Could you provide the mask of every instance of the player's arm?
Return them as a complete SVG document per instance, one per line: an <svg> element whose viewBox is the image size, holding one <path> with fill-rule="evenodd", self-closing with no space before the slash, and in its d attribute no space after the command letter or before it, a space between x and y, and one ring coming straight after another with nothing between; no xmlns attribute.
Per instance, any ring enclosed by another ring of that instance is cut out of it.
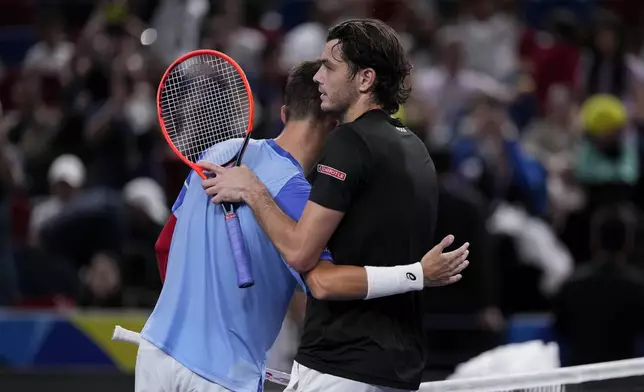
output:
<svg viewBox="0 0 644 392"><path fill-rule="evenodd" d="M307 272L316 266L319 260L319 256L343 217L352 200L367 180L371 158L367 147L351 127L346 125L336 128L327 141L320 162L314 169L311 194L300 219L296 222L281 210L267 190L247 168L237 168L225 169L204 163L203 167L216 173L215 178L204 181L203 185L209 195L214 196L213 201L217 202L242 200L251 207L258 221L290 266L299 272Z"/></svg>
<svg viewBox="0 0 644 392"><path fill-rule="evenodd" d="M247 203L251 206L258 221L290 266L300 273L307 272L316 266L319 260L319 256L343 217L344 213L323 207L312 201L307 202L300 220L296 222L282 212L273 200L266 189L249 196Z"/></svg>
<svg viewBox="0 0 644 392"><path fill-rule="evenodd" d="M443 253L443 250L453 242L453 236L448 236L425 255L421 261L413 264L388 267L367 267L333 264L332 254L326 249L322 251L317 264L313 269L302 275L289 266L292 274L306 292L315 298L325 300L349 300L372 299L412 291L421 290L426 286L436 286L454 283L460 279L460 273L467 265L468 243L454 252ZM305 210L309 196L309 185L302 176L295 176L285 185L275 197L276 205L291 219L298 220Z"/></svg>
<svg viewBox="0 0 644 392"><path fill-rule="evenodd" d="M306 284L310 293L314 298L322 300L353 300L366 299L368 294L368 278L366 270L364 267L337 265L327 260L320 260L316 267L304 275ZM420 284L420 289L422 289L422 279L417 279Z"/></svg>
<svg viewBox="0 0 644 392"><path fill-rule="evenodd" d="M469 244L466 243L456 250L448 252L442 252L455 241L452 235L446 237L437 245L424 255L420 262L404 265L397 265L388 267L337 265L328 260L321 260L315 268L305 274L306 285L311 295L316 299L329 300L345 300L372 299L421 290L426 287L435 287L448 285L458 282L462 277L461 273L469 264L467 259Z"/></svg>

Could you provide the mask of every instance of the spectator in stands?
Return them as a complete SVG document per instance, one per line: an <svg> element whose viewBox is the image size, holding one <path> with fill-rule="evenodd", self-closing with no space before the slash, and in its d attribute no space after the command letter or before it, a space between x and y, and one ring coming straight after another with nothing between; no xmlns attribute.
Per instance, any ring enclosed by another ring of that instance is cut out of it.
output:
<svg viewBox="0 0 644 392"><path fill-rule="evenodd" d="M13 109L8 111L0 121L0 132L19 152L24 165L25 174L31 182L30 194L39 194L47 191L47 184L46 177L49 166L53 160L52 151L52 144L61 129L61 121L63 117L61 102L57 100L46 102L43 90L42 78L37 75L22 76L12 87L12 99Z"/></svg>
<svg viewBox="0 0 644 392"><path fill-rule="evenodd" d="M124 186L123 195L127 207L128 223L128 232L123 250L122 277L126 295L125 300L128 306L138 306L153 307L156 302L161 286L154 247L157 239L167 219L169 211L163 189L153 180L149 178L136 178Z"/></svg>
<svg viewBox="0 0 644 392"><path fill-rule="evenodd" d="M463 121L461 134L452 147L452 162L458 173L481 190L488 200L495 202L505 200L517 202L534 214L543 215L547 204L546 181L546 171L542 165L524 152L518 141L518 133L515 127L509 120L506 108L501 102L489 97L482 97L475 105L470 115Z"/></svg>
<svg viewBox="0 0 644 392"><path fill-rule="evenodd" d="M44 254L73 269L79 281L80 293L78 304L82 306L123 306L121 267L125 238L128 234L125 206L119 194L107 188L90 188L77 193L65 206L57 216L44 224L40 232L40 243Z"/></svg>
<svg viewBox="0 0 644 392"><path fill-rule="evenodd" d="M575 273L563 286L553 303L553 309L555 317L555 329L559 339L563 366L569 366L625 359L636 357L636 341L644 332L644 279L642 272L628 265L627 260L636 240L635 235L635 226L640 213L625 205L618 205L601 208L592 218L591 233L592 259L590 263L579 268Z"/></svg>
<svg viewBox="0 0 644 392"><path fill-rule="evenodd" d="M31 214L29 228L29 241L31 246L37 247L39 243L39 233L43 226L49 221L57 216L62 211L64 207L77 193L84 184L85 180L85 166L79 158L73 155L65 154L55 159L49 169L48 177L51 195L36 205Z"/></svg>
<svg viewBox="0 0 644 392"><path fill-rule="evenodd" d="M279 45L275 44L269 44L263 51L261 58L261 70L252 87L255 96L256 110L259 115L255 119L253 132L256 138L262 139L273 138L277 136L281 130L283 125L279 116L282 99L283 87L286 73L279 63Z"/></svg>
<svg viewBox="0 0 644 392"><path fill-rule="evenodd" d="M463 14L455 28L457 34L464 44L466 55L467 67L486 74L500 81L506 81L518 68L518 59L516 51L519 36L518 23L511 16L497 11L493 0L470 0L462 2L469 9Z"/></svg>
<svg viewBox="0 0 644 392"><path fill-rule="evenodd" d="M578 74L581 52L577 38L579 26L577 17L574 13L564 9L554 9L549 17L547 29L538 31L528 28L523 33L518 46L518 51L524 71L531 75L534 82L534 88L539 103L540 113L544 113L549 104L548 100L551 86L556 85L561 85L574 90L578 87Z"/></svg>
<svg viewBox="0 0 644 392"><path fill-rule="evenodd" d="M427 132L430 137L429 143L438 146L445 145L453 140L457 122L465 113L465 111L479 94L484 94L506 102L510 100L510 91L502 84L487 74L466 68L467 61L462 42L453 30L447 29L442 32L439 62L435 66L428 68L421 68L412 74L415 98L420 101L432 129Z"/></svg>
<svg viewBox="0 0 644 392"><path fill-rule="evenodd" d="M585 131L574 166L576 176L592 195L590 203L595 205L626 200L630 200L633 188L639 178L639 163L640 155L637 132L632 128L627 115L626 109L617 97L609 95L595 95L584 102L581 109L582 125Z"/></svg>
<svg viewBox="0 0 644 392"><path fill-rule="evenodd" d="M127 104L133 92L133 82L130 77L120 72L110 72L109 87L109 96L105 101L97 103L96 108L87 120L84 131L85 139L92 152L92 156L88 166L89 177L92 186L104 186L120 190L131 177L134 167L133 163L136 139L127 117Z"/></svg>
<svg viewBox="0 0 644 392"><path fill-rule="evenodd" d="M78 303L78 305L86 307L120 307L124 305L122 278L118 256L107 252L99 252L94 254L88 266L80 271L80 275L82 284L82 288Z"/></svg>
<svg viewBox="0 0 644 392"><path fill-rule="evenodd" d="M6 135L0 134L0 306L13 305L19 300L20 295L13 253L11 229L11 206L13 191L18 187L22 186L22 171L16 158L15 152L6 140Z"/></svg>
<svg viewBox="0 0 644 392"><path fill-rule="evenodd" d="M581 141L582 133L576 117L578 111L573 99L573 94L571 89L563 85L552 85L549 90L549 96L547 102L545 116L532 122L524 132L522 140L526 152L540 161L548 171L549 215L556 227L564 223L568 213L575 211L583 206L584 198L583 192L577 184L572 171L578 148Z"/></svg>
<svg viewBox="0 0 644 392"><path fill-rule="evenodd" d="M318 58L321 51L325 45L328 28L339 22L343 13L343 9L347 5L337 1L319 0L313 0L307 4L304 2L291 0L284 2L289 8L294 9L307 7L304 13L308 13L310 17L308 21L299 24L291 29L284 35L279 56L282 69L286 72L296 65L303 61L314 60ZM294 12L285 10L284 13L289 13Z"/></svg>
<svg viewBox="0 0 644 392"><path fill-rule="evenodd" d="M74 44L66 39L64 32L64 24L62 18L58 15L54 13L45 13L41 26L41 40L29 49L24 60L23 65L24 69L28 71L50 76L60 77L69 65L74 53Z"/></svg>
<svg viewBox="0 0 644 392"><path fill-rule="evenodd" d="M125 206L120 194L108 188L88 188L77 193L75 197L69 201L57 216L43 224L39 237L41 246L46 252L63 258L78 270L92 263L98 253L108 254L113 259L120 259L124 245L124 238L127 234L127 218Z"/></svg>
<svg viewBox="0 0 644 392"><path fill-rule="evenodd" d="M548 97L548 103L544 117L536 120L526 129L522 139L526 152L542 162L550 172L560 170L560 166L571 167L573 161L575 150L582 137L576 117L578 113L574 100L571 89L563 85L553 85L549 88Z"/></svg>
<svg viewBox="0 0 644 392"><path fill-rule="evenodd" d="M618 98L614 96L601 94L590 97L582 104L580 114L583 135L573 165L573 171L576 179L583 188L585 195L585 203L582 209L570 215L562 235L565 241L569 246L577 262L588 260L591 256L587 244L589 240L587 228L595 211L605 205L623 202L633 202L637 184L640 178L640 162L641 148L639 142L640 136L628 117L626 108Z"/></svg>
<svg viewBox="0 0 644 392"><path fill-rule="evenodd" d="M593 39L589 53L584 58L581 69L581 76L582 86L586 97L597 94L610 94L624 100L630 100L634 92L632 88L644 80L644 65L641 60L626 52L625 42L619 20L605 15L595 28Z"/></svg>

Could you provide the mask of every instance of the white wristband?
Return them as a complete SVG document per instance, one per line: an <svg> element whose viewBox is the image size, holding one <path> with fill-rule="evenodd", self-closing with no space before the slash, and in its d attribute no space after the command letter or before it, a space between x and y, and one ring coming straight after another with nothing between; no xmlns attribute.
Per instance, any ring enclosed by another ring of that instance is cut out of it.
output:
<svg viewBox="0 0 644 392"><path fill-rule="evenodd" d="M418 291L424 289L424 282L422 266L420 262L414 264L388 267L380 267L368 266L364 267L367 273L368 285L368 291L365 300L377 298L414 291Z"/></svg>

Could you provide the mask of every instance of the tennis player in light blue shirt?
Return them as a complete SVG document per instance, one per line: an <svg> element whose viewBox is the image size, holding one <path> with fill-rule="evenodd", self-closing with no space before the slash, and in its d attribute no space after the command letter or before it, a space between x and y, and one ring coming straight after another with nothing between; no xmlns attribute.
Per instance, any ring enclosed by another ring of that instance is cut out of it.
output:
<svg viewBox="0 0 644 392"><path fill-rule="evenodd" d="M256 279L253 288L238 289L234 263L224 224L223 211L211 203L201 187L200 180L196 173L191 173L172 211L176 218L164 286L157 304L142 332L142 337L200 376L231 390L257 392L262 382L263 366L267 353L277 336L297 283L306 288L299 275L286 265L279 253L259 226L249 208L242 206L237 211ZM294 219L298 219L308 199L310 186L304 177L301 165L273 140L249 142L243 162L252 167L283 209ZM321 255L323 260L331 260L329 253Z"/></svg>

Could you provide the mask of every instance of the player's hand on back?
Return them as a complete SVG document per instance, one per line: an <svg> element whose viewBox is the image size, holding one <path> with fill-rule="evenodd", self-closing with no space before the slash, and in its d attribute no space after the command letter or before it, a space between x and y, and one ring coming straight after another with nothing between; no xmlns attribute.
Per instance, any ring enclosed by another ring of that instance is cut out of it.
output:
<svg viewBox="0 0 644 392"><path fill-rule="evenodd" d="M264 185L247 166L243 165L237 167L225 168L209 162L201 161L197 164L204 169L204 172L210 172L215 176L207 179L202 182L202 186L208 195L212 197L212 202L215 203L229 202L234 203L245 201L248 194L263 189Z"/></svg>
<svg viewBox="0 0 644 392"><path fill-rule="evenodd" d="M443 251L454 242L454 236L448 235L437 245L433 248L422 258L421 263L423 270L425 287L435 287L448 285L458 282L462 277L461 273L469 264L467 257L469 253L469 243L465 243L459 248L453 251L447 252Z"/></svg>

